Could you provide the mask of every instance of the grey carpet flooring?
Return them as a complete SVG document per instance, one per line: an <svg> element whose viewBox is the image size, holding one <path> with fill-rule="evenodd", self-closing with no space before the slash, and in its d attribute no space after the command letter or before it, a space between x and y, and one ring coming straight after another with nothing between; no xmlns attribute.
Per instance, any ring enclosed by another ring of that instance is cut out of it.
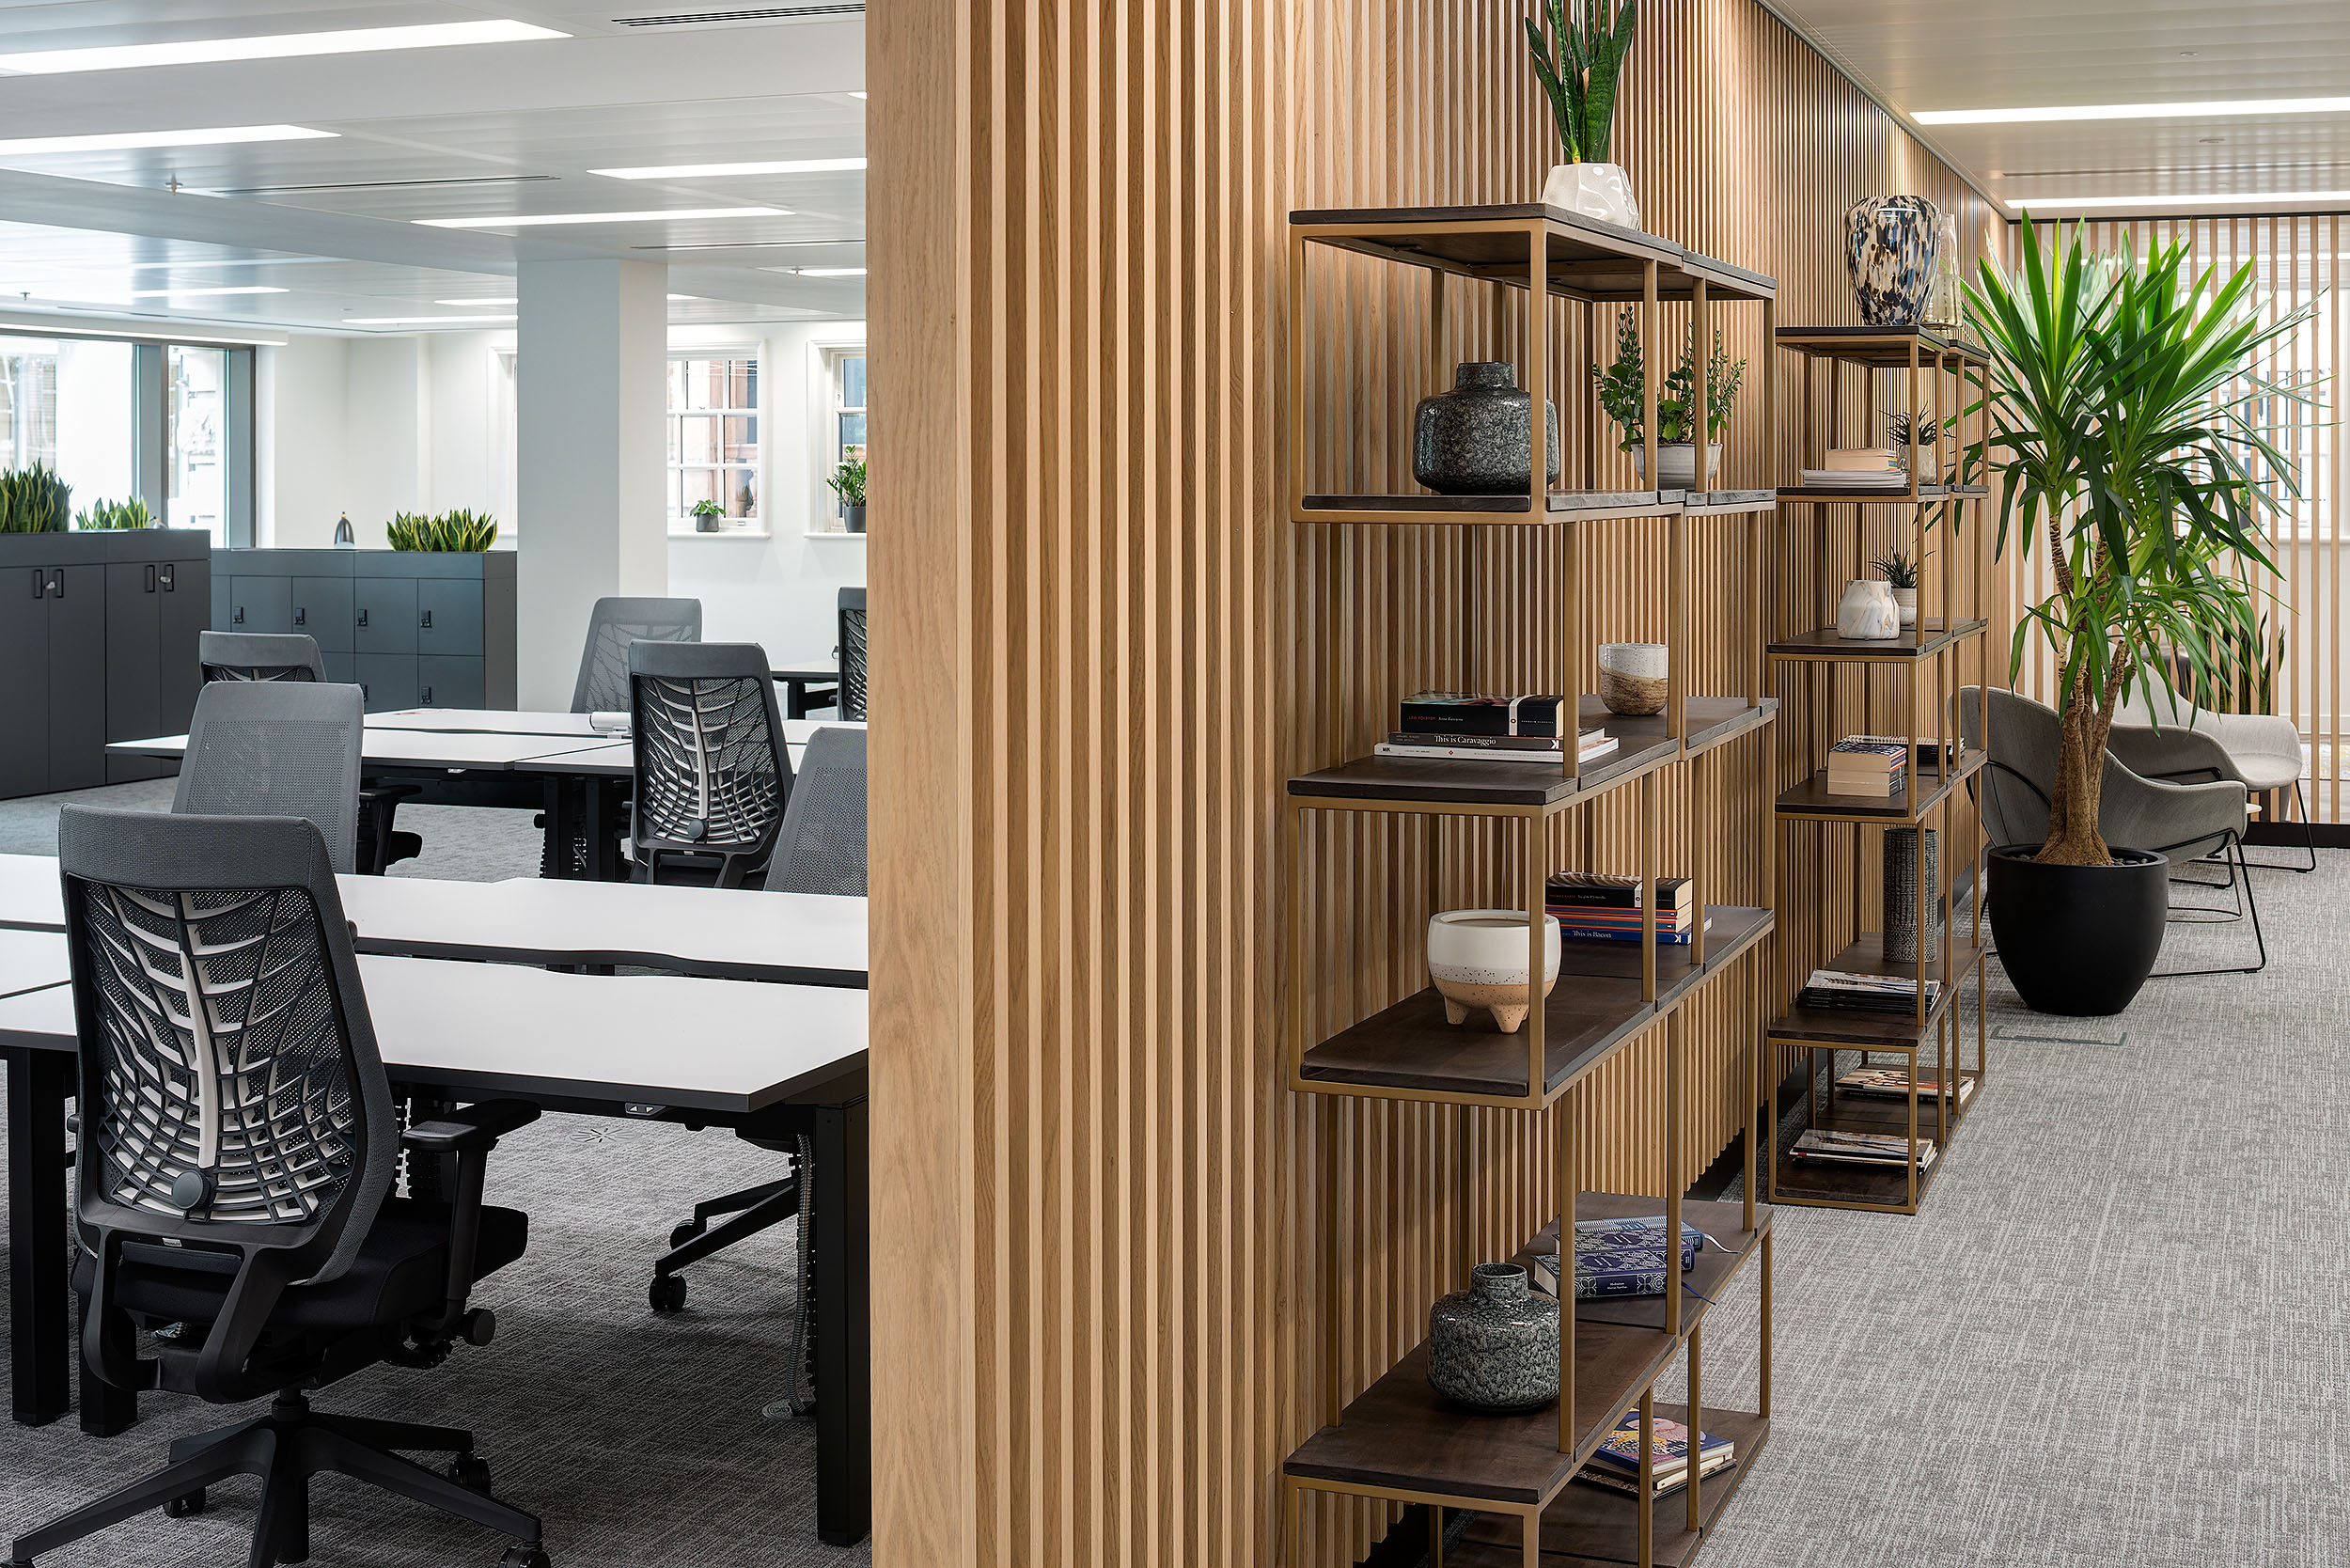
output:
<svg viewBox="0 0 2350 1568"><path fill-rule="evenodd" d="M782 1395L794 1295L794 1229L789 1223L691 1268L686 1311L656 1318L643 1297L650 1264L693 1202L778 1175L777 1158L718 1132L551 1115L502 1142L490 1163L488 1199L529 1214L532 1245L524 1259L484 1281L475 1299L498 1314L497 1340L429 1371L375 1367L319 1395L321 1408L469 1428L502 1496L540 1514L556 1568L791 1568L870 1563L870 1544L843 1550L819 1543L814 1529L816 1442L812 1422L763 1420L760 1404ZM36 1430L0 1421L0 1539L158 1466L167 1439L208 1429L236 1416L178 1395L148 1394L140 1424L112 1440L86 1437L70 1419ZM433 1568L498 1562L505 1539L337 1477L313 1482L313 1562L354 1568ZM215 1489L210 1513L177 1521L149 1513L41 1560L42 1568L208 1568L244 1561L258 1488L248 1480ZM426 854L395 869L400 874L481 879L537 874L540 839L526 812L408 806L399 817L424 836ZM0 805L0 852L54 854L56 807L63 800L164 810L170 779Z"/></svg>

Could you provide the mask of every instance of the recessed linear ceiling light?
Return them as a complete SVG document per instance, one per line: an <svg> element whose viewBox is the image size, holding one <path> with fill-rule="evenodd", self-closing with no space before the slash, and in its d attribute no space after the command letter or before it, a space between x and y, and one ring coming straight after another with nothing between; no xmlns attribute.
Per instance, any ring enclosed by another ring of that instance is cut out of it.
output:
<svg viewBox="0 0 2350 1568"><path fill-rule="evenodd" d="M163 297L177 298L232 295L276 294L289 292L288 288L260 285L230 286L181 287L132 290L129 297L135 299Z"/></svg>
<svg viewBox="0 0 2350 1568"><path fill-rule="evenodd" d="M564 39L570 34L509 19L473 22L245 37L45 51L0 55L0 73L45 74L334 55L377 51Z"/></svg>
<svg viewBox="0 0 2350 1568"><path fill-rule="evenodd" d="M704 209L545 214L513 214L411 220L420 226L451 228L473 228L665 221L765 216L792 215L791 210L763 206Z"/></svg>
<svg viewBox="0 0 2350 1568"><path fill-rule="evenodd" d="M861 90L850 91L848 96L862 101L867 100L869 96L868 92Z"/></svg>
<svg viewBox="0 0 2350 1568"><path fill-rule="evenodd" d="M484 324L511 324L517 320L513 315L464 315L461 316L410 316L381 318L345 318L342 324L378 326L468 323Z"/></svg>
<svg viewBox="0 0 2350 1568"><path fill-rule="evenodd" d="M2350 204L2350 190L2219 194L2153 193L2125 196L2014 196L2002 198L2007 206L2019 210L2036 208L2134 208L2180 205L2209 206L2285 206Z"/></svg>
<svg viewBox="0 0 2350 1568"><path fill-rule="evenodd" d="M491 299L456 299L435 300L433 304L451 306L507 307L516 307L520 301L516 298L494 298ZM668 293L666 298L671 302L696 299L700 297L679 293Z"/></svg>
<svg viewBox="0 0 2350 1568"><path fill-rule="evenodd" d="M2004 124L2074 121L2309 114L2350 113L2350 97L2217 101L1997 109L1971 109L1913 112L1912 118L1921 125Z"/></svg>
<svg viewBox="0 0 2350 1568"><path fill-rule="evenodd" d="M802 267L786 269L761 269L773 271L788 272L796 275L823 278L860 276L867 276L868 269L864 267Z"/></svg>
<svg viewBox="0 0 2350 1568"><path fill-rule="evenodd" d="M864 170L869 165L865 157L829 158L589 169L592 174L624 180L718 178L716 177L856 171Z"/></svg>
<svg viewBox="0 0 2350 1568"><path fill-rule="evenodd" d="M0 140L0 156L212 146L336 137L339 133L288 124L258 125L50 136Z"/></svg>

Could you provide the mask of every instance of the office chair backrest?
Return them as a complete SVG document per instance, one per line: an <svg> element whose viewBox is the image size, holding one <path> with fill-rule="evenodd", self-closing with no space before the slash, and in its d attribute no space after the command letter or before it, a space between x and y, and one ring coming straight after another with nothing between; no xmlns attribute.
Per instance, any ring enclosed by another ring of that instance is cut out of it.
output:
<svg viewBox="0 0 2350 1568"><path fill-rule="evenodd" d="M325 674L317 640L306 634L229 633L206 630L199 633L199 661L205 682L324 682Z"/></svg>
<svg viewBox="0 0 2350 1568"><path fill-rule="evenodd" d="M348 1268L392 1184L399 1150L392 1104L324 842L314 823L295 818L176 815L65 807L59 817L59 854L79 1040L78 1218L106 1283L128 1244L133 1262L169 1267L204 1266L140 1237L237 1248L205 1264L274 1253L280 1283L332 1279Z"/></svg>
<svg viewBox="0 0 2350 1568"><path fill-rule="evenodd" d="M1978 777L1984 830L1993 846L2042 843L2045 839L2061 741L2060 720L2053 709L2007 689L1989 689L1989 744L1981 735L1981 688L1966 686L1956 696L1963 746L1986 750L1988 762Z"/></svg>
<svg viewBox="0 0 2350 1568"><path fill-rule="evenodd" d="M313 823L323 836L332 870L355 872L361 764L365 719L363 695L356 685L295 682L212 682L199 692L172 806L176 815L300 817Z"/></svg>
<svg viewBox="0 0 2350 1568"><path fill-rule="evenodd" d="M631 701L627 649L633 642L642 640L693 643L701 640L702 609L698 599L609 597L598 600L592 611L571 711L576 713L626 711Z"/></svg>
<svg viewBox="0 0 2350 1568"><path fill-rule="evenodd" d="M778 838L763 885L766 890L864 897L867 892L867 731L830 727L818 729L805 749L792 782Z"/></svg>
<svg viewBox="0 0 2350 1568"><path fill-rule="evenodd" d="M838 713L843 721L863 722L867 717L867 642L866 588L846 587L838 591L838 626L839 672Z"/></svg>
<svg viewBox="0 0 2350 1568"><path fill-rule="evenodd" d="M718 886L737 886L768 862L793 782L766 653L758 644L639 642L628 647L635 776L631 825L640 878L660 882L665 864L706 856L719 857Z"/></svg>

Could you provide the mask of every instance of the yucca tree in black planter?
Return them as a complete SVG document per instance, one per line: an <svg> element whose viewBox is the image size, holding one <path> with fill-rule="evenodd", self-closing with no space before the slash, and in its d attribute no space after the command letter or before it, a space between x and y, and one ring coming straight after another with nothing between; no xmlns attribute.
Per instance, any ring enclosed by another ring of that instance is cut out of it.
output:
<svg viewBox="0 0 2350 1568"><path fill-rule="evenodd" d="M2176 659L2207 677L2257 620L2241 572L2247 562L2268 567L2258 527L2273 484L2294 491L2295 470L2256 422L2262 399L2304 399L2252 374L2259 351L2309 319L2306 309L2262 321L2251 263L2224 279L2189 270L2183 242L2134 256L2126 234L2117 255L2092 255L2076 231L2061 256L2026 221L2020 229L2021 268L2012 276L1986 259L1966 292L1966 318L1989 350L1990 448L2002 482L1998 550L2046 548L2054 591L2025 610L2013 635L2012 672L2021 668L2028 641L2037 635L2055 658L2062 737L2045 842L1987 852L1988 909L2002 964L2028 1006L2061 1014L2121 1011L2154 969L2168 907L2167 864L2159 855L2107 844L2098 821L2107 739L2120 701L2142 685L2166 685Z"/></svg>

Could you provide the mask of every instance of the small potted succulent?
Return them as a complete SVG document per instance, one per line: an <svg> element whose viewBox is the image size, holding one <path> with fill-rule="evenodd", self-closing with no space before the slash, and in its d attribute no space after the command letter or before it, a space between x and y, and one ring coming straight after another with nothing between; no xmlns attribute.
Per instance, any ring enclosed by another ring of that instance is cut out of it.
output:
<svg viewBox="0 0 2350 1568"><path fill-rule="evenodd" d="M1943 432L1941 422L1935 417L1920 416L1918 422L1918 447L1916 481L1920 484L1940 483L1938 442ZM1888 446L1905 465L1909 465L1913 444L1910 418L1906 412L1889 410L1886 416Z"/></svg>
<svg viewBox="0 0 2350 1568"><path fill-rule="evenodd" d="M1643 351L1634 312L1628 308L1619 315L1616 359L1609 365L1590 368L1602 410L1621 428L1620 448L1631 452L1642 484L1647 482L1644 431L1645 377ZM1696 372L1690 349L1686 344L1678 365L1660 386L1657 403L1659 489L1698 490L1693 423L1696 399ZM1705 489L1714 486L1719 464L1722 434L1731 419L1747 361L1730 359L1717 332L1706 369L1707 411Z"/></svg>
<svg viewBox="0 0 2350 1568"><path fill-rule="evenodd" d="M1914 627L1918 622L1918 592L1923 557L1914 560L1903 550L1895 548L1879 555L1871 563L1871 567L1890 588L1899 611L1899 624L1903 627Z"/></svg>
<svg viewBox="0 0 2350 1568"><path fill-rule="evenodd" d="M723 511L718 502L706 498L696 502L691 510L697 532L719 532Z"/></svg>
<svg viewBox="0 0 2350 1568"><path fill-rule="evenodd" d="M867 466L863 456L856 456L838 463L834 474L826 478L825 483L840 499L845 531L861 534L866 531L866 500Z"/></svg>

